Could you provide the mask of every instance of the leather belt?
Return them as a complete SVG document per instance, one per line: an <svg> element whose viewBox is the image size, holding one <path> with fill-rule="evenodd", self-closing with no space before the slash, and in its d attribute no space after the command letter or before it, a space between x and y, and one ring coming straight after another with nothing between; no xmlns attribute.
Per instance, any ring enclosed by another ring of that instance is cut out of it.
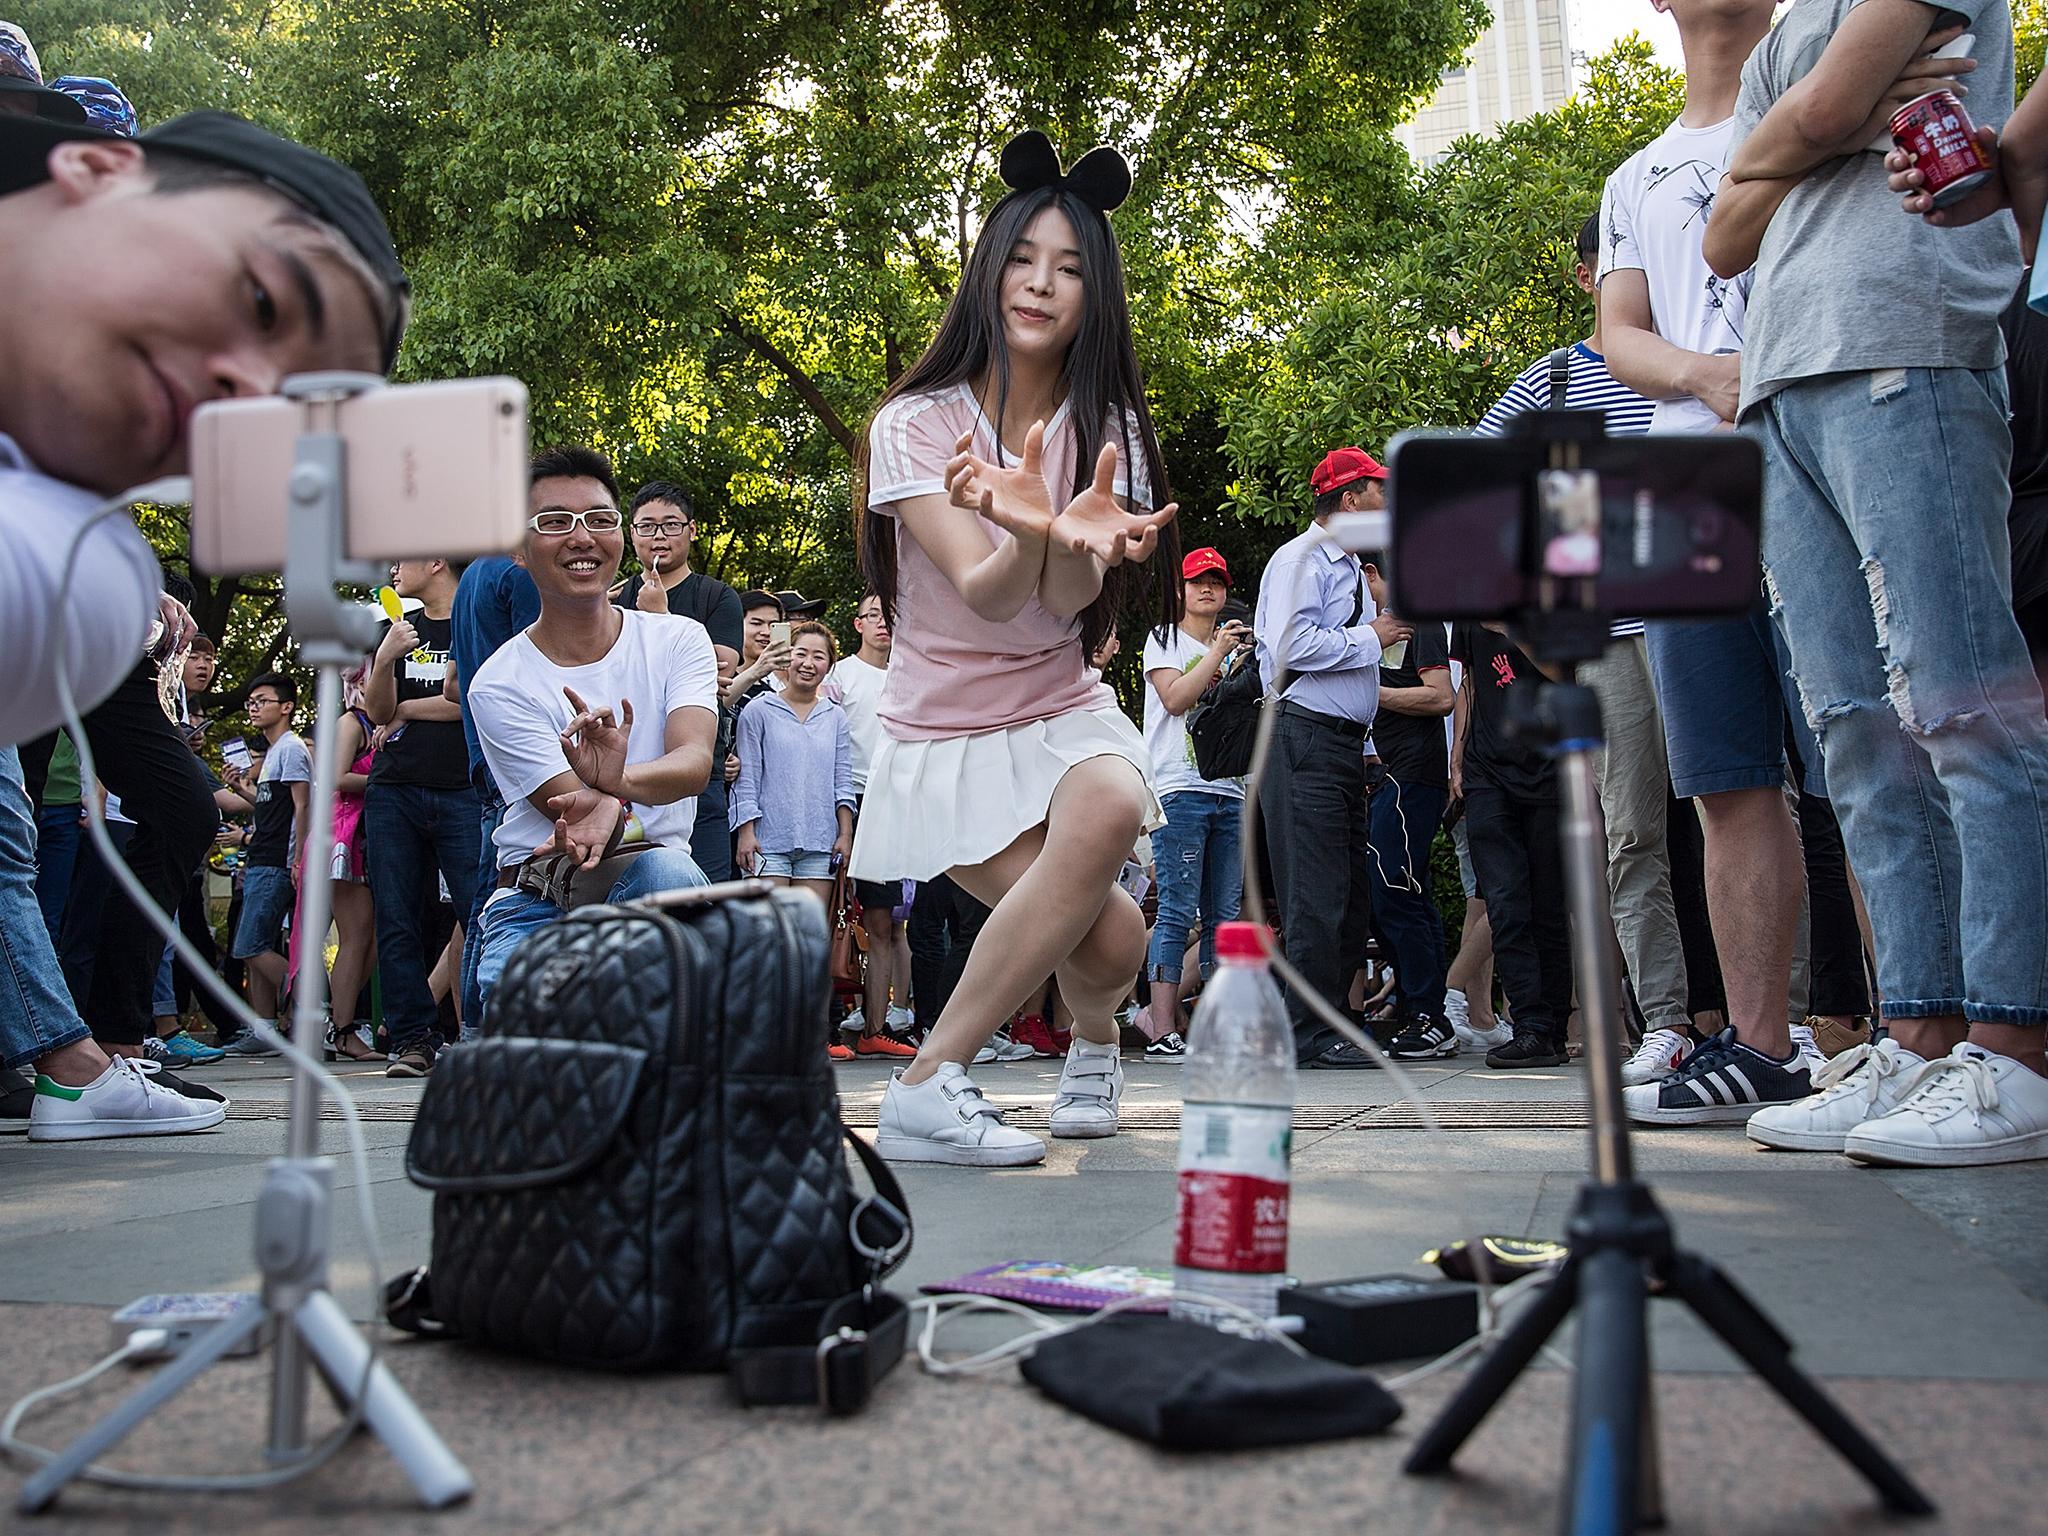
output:
<svg viewBox="0 0 2048 1536"><path fill-rule="evenodd" d="M1285 715L1327 728L1351 739L1363 741L1368 733L1368 727L1363 723L1313 710L1293 701L1282 699L1279 712Z"/></svg>

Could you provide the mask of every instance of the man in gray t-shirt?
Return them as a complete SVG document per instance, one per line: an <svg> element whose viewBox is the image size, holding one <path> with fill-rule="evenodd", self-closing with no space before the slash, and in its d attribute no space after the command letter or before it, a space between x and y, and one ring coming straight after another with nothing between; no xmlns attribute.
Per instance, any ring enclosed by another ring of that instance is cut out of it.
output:
<svg viewBox="0 0 2048 1536"><path fill-rule="evenodd" d="M1821 740L1828 785L1874 925L1883 1008L1893 1038L1835 1090L1756 1113L1749 1134L1768 1145L1839 1149L1862 1161L1947 1167L2048 1157L2048 1079L2042 1051L2048 984L2048 731L2028 653L2011 611L2007 468L2011 451L1999 316L2020 273L2017 233L2008 219L1947 231L1902 214L1886 180L1887 120L1902 101L1968 79L1968 111L1978 124L1999 127L2012 112L2013 46L2007 0L1799 0L1745 64L1737 110L1737 144L1706 241L1707 260L1724 275L1755 260L1740 397L1740 425L1760 439L1766 458L1765 560L1805 711ZM1931 55L1966 32L1975 68Z"/></svg>

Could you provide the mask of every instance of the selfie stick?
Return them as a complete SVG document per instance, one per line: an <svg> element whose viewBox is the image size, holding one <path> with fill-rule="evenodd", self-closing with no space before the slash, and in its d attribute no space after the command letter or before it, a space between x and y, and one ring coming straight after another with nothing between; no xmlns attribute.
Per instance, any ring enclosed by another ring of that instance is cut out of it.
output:
<svg viewBox="0 0 2048 1536"><path fill-rule="evenodd" d="M1567 681L1541 687L1534 719L1517 723L1517 733L1551 747L1563 790L1562 853L1572 925L1573 960L1590 1081L1592 1170L1568 1224L1569 1256L1556 1275L1478 1364L1403 1463L1409 1473L1439 1473L1574 1308L1580 1315L1568 1481L1560 1528L1567 1533L1626 1533L1661 1522L1646 1304L1653 1293L1678 1299L1869 1482L1894 1514L1930 1515L1935 1506L1791 1359L1793 1346L1733 1280L1707 1259L1677 1248L1671 1223L1633 1168L1621 1078L1621 996L1607 885L1607 854L1596 767L1605 740L1594 691L1574 680L1577 665L1600 657L1609 631L1592 579L1562 579L1536 572L1540 603L1513 619L1516 635L1534 661L1562 666ZM1550 469L1578 472L1580 443L1600 435L1602 419L1530 413L1516 427L1548 437Z"/></svg>
<svg viewBox="0 0 2048 1536"><path fill-rule="evenodd" d="M202 1334L141 1389L54 1458L23 1487L22 1508L41 1509L70 1481L214 1363L267 1329L274 1349L267 1455L276 1464L304 1457L310 1363L344 1411L355 1411L391 1452L427 1508L441 1508L468 1498L475 1483L381 1362L372 1364L368 1344L328 1289L334 1161L318 1155L319 1088L306 1066L293 1061L286 1155L269 1163L257 1206L255 1253L263 1279L261 1301ZM317 671L316 722L336 722L341 710L341 673L376 644L375 612L337 595L338 582L375 583L378 569L346 562L342 555L346 510L346 448L335 415L342 402L383 385L379 376L355 373L316 373L286 379L281 392L301 404L303 419L290 481L284 608L302 659ZM318 749L295 929L307 942L295 994L293 1040L302 1055L323 1048L327 977L320 953L331 915L330 865L338 769L332 751Z"/></svg>

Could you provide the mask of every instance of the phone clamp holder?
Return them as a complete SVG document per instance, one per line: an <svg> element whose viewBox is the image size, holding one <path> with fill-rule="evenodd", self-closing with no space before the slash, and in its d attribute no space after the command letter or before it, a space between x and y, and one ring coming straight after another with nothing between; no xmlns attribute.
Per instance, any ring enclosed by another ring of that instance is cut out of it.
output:
<svg viewBox="0 0 2048 1536"><path fill-rule="evenodd" d="M47 1509L65 1485L213 1365L271 1325L273 1346L268 1457L283 1465L305 1456L309 1364L346 1412L361 1391L360 1419L397 1459L424 1507L440 1509L469 1497L475 1482L381 1362L371 1365L368 1345L329 1289L334 1164L318 1154L319 1087L309 1070L293 1063L286 1155L270 1161L257 1203L255 1246L262 1298L202 1333L148 1382L26 1480L18 1499L24 1514ZM381 571L343 559L346 512L346 448L334 418L341 403L384 384L376 374L316 373L286 379L281 393L302 404L304 418L289 482L285 608L302 659L317 669L316 721L333 722L341 716L341 673L376 644L378 625L374 611L337 593L338 583L371 584ZM332 752L317 750L304 868L325 871L331 860L337 768ZM322 1050L327 978L315 944L297 982L292 1038L302 1054ZM331 881L304 880L294 921L303 935L325 935L331 919Z"/></svg>
<svg viewBox="0 0 2048 1536"><path fill-rule="evenodd" d="M1597 696L1574 678L1577 665L1600 656L1610 629L1592 576L1566 576L1541 568L1529 572L1540 600L1510 618L1511 631L1532 660L1568 679L1541 687L1535 710L1514 724L1520 736L1546 744L1556 758L1563 795L1562 849L1589 1082L1593 1166L1568 1224L1569 1256L1557 1274L1483 1358L1409 1453L1403 1469L1413 1474L1440 1473L1569 1314L1578 1312L1578 1351L1566 1494L1559 1527L1566 1533L1625 1533L1662 1522L1646 1303L1658 1294L1681 1301L1876 1489L1886 1509L1896 1514L1931 1515L1933 1504L1792 1360L1792 1344L1727 1274L1705 1258L1678 1248L1670 1220L1634 1172L1622 1089L1619 949L1612 935L1597 768L1605 737ZM1549 473L1576 474L1584 425L1553 415ZM1542 564L1547 546L1535 539L1533 563Z"/></svg>

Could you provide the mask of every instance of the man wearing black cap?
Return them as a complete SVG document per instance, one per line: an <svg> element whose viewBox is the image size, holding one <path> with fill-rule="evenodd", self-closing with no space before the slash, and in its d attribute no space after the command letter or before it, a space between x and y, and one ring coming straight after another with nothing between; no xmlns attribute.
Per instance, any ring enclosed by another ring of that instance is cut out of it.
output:
<svg viewBox="0 0 2048 1536"><path fill-rule="evenodd" d="M1311 476L1315 524L1275 552L1261 579L1254 627L1261 670L1270 695L1283 661L1288 675L1260 796L1287 958L1325 999L1341 999L1357 956L1346 952L1347 935L1362 930L1369 900L1368 818L1363 749L1376 709L1382 648L1410 638L1412 626L1378 609L1358 558L1325 538L1324 526L1337 513L1373 511L1383 508L1385 470L1361 449L1346 447L1328 453ZM1372 1067L1372 1058L1316 1021L1303 998L1290 993L1288 1003L1301 1065L1328 1068Z"/></svg>
<svg viewBox="0 0 2048 1536"><path fill-rule="evenodd" d="M272 393L286 374L324 369L388 370L404 328L406 280L375 202L351 170L222 112L191 113L134 139L87 121L82 108L75 117L0 115L0 284L8 319L0 329L0 651L9 657L11 685L0 702L0 743L27 741L57 724L56 653L62 645L104 780L128 803L150 807L161 834L132 841L129 860L159 905L172 905L213 830L212 800L174 729L155 706L152 662L138 666L161 586L153 553L125 517L88 525L100 497L184 471L190 413L202 401ZM130 1068L141 1039L96 1045L69 1004L32 903L32 844L0 835L0 978L0 1044L9 1066L35 1061L39 1075L30 1134L64 1138L202 1128L220 1115ZM99 960L94 1025L146 1028L161 943L140 923ZM0 823L28 815L23 765L12 744L0 749ZM59 615L58 590L75 548L74 598ZM172 644L191 621L176 607L163 611Z"/></svg>

